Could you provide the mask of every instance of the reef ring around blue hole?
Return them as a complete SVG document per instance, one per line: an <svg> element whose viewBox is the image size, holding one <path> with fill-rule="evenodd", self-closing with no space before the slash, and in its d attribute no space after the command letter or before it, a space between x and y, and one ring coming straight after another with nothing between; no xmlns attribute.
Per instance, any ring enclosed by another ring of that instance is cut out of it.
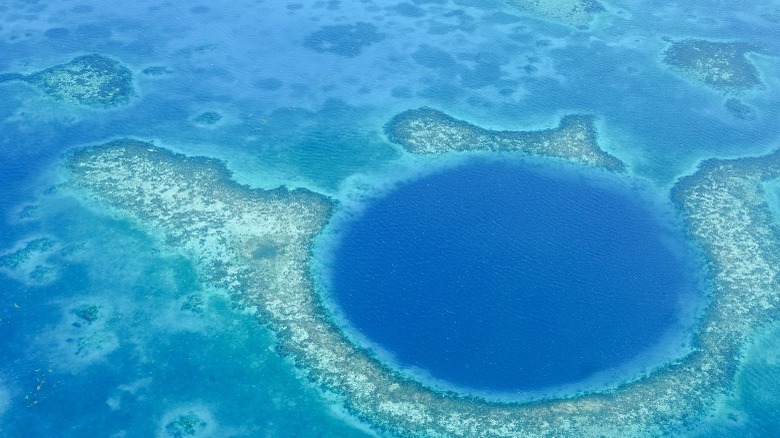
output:
<svg viewBox="0 0 780 438"><path fill-rule="evenodd" d="M699 260L675 222L672 207L637 188L627 177L570 165L550 166L531 160L507 160L472 158L400 184L363 204L359 213L334 219L324 300L349 336L397 369L438 387L490 394L541 394L593 390L621 383L679 356L688 343L701 297Z"/></svg>

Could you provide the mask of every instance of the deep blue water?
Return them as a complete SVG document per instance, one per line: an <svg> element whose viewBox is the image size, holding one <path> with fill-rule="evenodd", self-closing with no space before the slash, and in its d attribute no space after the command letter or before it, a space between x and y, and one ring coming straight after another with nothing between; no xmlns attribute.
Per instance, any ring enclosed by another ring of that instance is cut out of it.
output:
<svg viewBox="0 0 780 438"><path fill-rule="evenodd" d="M599 175L586 177L562 174L527 163L477 161L408 183L371 202L360 217L346 226L336 251L331 294L353 326L369 339L389 351L401 365L421 368L440 380L463 387L495 391L536 390L577 382L597 372L620 366L652 346L676 322L677 300L696 286L694 264L685 251L682 236L670 229L657 205L626 186L598 181Z"/></svg>

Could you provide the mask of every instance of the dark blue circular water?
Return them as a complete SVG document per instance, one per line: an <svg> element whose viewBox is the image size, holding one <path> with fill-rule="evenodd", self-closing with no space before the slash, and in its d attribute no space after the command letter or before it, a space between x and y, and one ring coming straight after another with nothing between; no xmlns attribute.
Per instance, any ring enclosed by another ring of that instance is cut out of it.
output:
<svg viewBox="0 0 780 438"><path fill-rule="evenodd" d="M696 283L684 239L660 219L659 207L626 186L615 183L608 185L581 176L559 175L528 163L477 161L402 185L387 195L371 202L362 216L346 225L336 250L331 282L332 297L350 324L370 340L390 352L401 365L422 368L434 378L468 388L497 391L536 390L580 381L596 372L624 364L658 342L661 335L675 323L679 297Z"/></svg>

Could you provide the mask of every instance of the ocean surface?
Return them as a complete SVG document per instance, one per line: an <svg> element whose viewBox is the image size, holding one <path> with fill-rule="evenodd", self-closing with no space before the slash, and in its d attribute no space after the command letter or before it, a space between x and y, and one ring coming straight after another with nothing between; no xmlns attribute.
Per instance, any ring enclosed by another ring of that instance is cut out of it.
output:
<svg viewBox="0 0 780 438"><path fill-rule="evenodd" d="M747 4L709 0L658 2L635 0L604 1L587 24L576 24L511 0L307 1L238 0L234 2L11 0L0 3L0 271L0 437L335 437L394 436L393 430L354 412L277 348L280 335L249 306L202 278L197 261L174 249L139 222L61 190L68 177L62 165L73 150L131 137L186 155L203 156L224 163L238 183L261 189L301 187L330 197L338 207L324 245L312 249L322 267L322 309L363 352L422 386L492 399L575 397L638 379L689 354L701 314L713 292L704 256L688 234L669 194L674 184L705 159L757 156L780 148L780 2L761 0ZM486 129L531 131L555 128L565 114L594 115L598 145L627 165L621 175L549 158L503 153L447 164L449 158L418 157L388 139L384 127L397 113L427 106ZM780 320L770 319L747 342L730 388L704 418L686 426L685 436L780 436ZM92 53L114 61L131 74L126 91L102 102L61 94L88 84L64 81L48 87L43 73ZM755 45L732 60L735 71L759 82L727 85L675 66L664 57L672 43L689 40ZM774 215L779 211L780 187L772 182L765 191Z"/></svg>
<svg viewBox="0 0 780 438"><path fill-rule="evenodd" d="M333 300L356 331L386 351L402 367L418 369L436 379L456 386L498 393L529 392L564 386L575 386L601 372L601 384L615 384L634 376L639 364L622 376L616 370L662 342L684 344L684 334L674 332L694 323L682 321L695 309L680 309L681 301L695 307L698 278L703 278L694 253L684 244L684 236L667 222L671 214L632 187L594 175L566 175L572 169L546 169L538 165L477 160L410 182L375 200L343 226L331 269ZM664 363L658 353L640 365Z"/></svg>

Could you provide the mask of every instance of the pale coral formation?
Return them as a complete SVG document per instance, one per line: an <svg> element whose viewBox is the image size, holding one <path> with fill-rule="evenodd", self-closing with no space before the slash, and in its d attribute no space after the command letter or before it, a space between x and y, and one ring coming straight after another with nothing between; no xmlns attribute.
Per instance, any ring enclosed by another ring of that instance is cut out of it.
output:
<svg viewBox="0 0 780 438"><path fill-rule="evenodd" d="M407 436L456 436L465 437L662 436L680 434L711 413L721 396L730 391L743 347L756 329L777 319L780 301L777 291L780 269L778 231L762 193L762 182L780 177L780 154L755 159L707 161L694 175L681 179L674 190L674 198L687 219L688 232L704 249L710 264L712 301L704 313L693 353L646 376L607 392L531 402L500 402L436 391L398 374L350 342L335 324L318 297L311 276L311 249L315 238L327 223L335 205L329 198L304 190L258 190L235 184L221 164L205 158L189 158L142 142L127 140L77 151L69 157L70 186L86 202L94 202L143 225L165 245L194 259L204 282L228 289L238 302L257 307L260 320L277 332L279 352L290 358L311 381L339 397L352 412L381 429Z"/></svg>
<svg viewBox="0 0 780 438"><path fill-rule="evenodd" d="M593 117L586 115L570 115L562 118L557 128L533 131L498 131L485 129L454 118L440 111L430 108L425 107L417 109L405 111L395 116L385 127L385 132L390 140L412 153L426 155L438 155L450 152L477 151L510 152L521 152L550 157L554 157L618 171L624 170L624 164L618 159L602 150L598 143L597 134L593 126Z"/></svg>
<svg viewBox="0 0 780 438"><path fill-rule="evenodd" d="M531 12L543 18L582 28L587 28L597 14L605 11L604 7L595 0L557 0L553 1L533 0L508 0L507 3L511 5Z"/></svg>
<svg viewBox="0 0 780 438"><path fill-rule="evenodd" d="M686 39L673 43L664 53L663 61L675 70L717 90L727 93L736 93L763 87L758 71L745 55L751 53L768 54L767 50L758 45L740 42L719 42L691 39Z"/></svg>
<svg viewBox="0 0 780 438"><path fill-rule="evenodd" d="M29 75L24 75L15 73L0 75L0 82L13 81L22 81L27 82L42 90L45 94L66 102L88 106L106 108L126 104L134 93L133 79L132 72L118 61L96 54L78 57L65 64L57 65Z"/></svg>

